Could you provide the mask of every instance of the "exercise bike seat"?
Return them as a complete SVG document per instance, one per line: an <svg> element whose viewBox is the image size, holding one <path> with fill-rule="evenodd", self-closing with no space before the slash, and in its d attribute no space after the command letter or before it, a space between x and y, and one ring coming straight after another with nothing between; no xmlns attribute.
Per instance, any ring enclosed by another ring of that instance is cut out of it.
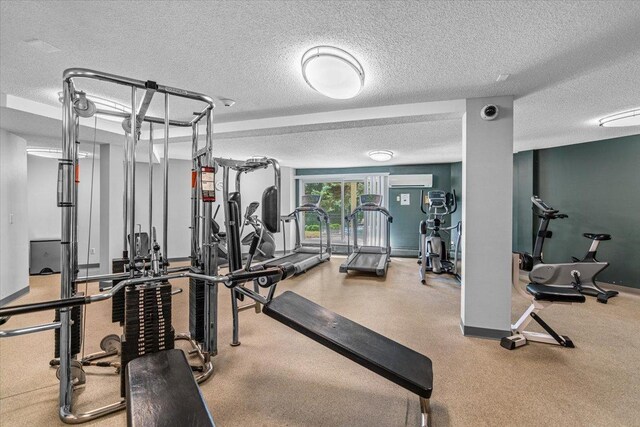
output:
<svg viewBox="0 0 640 427"><path fill-rule="evenodd" d="M555 302L580 303L584 303L586 299L585 296L573 288L569 287L556 286L552 286L535 283L529 283L526 288L529 293L534 296L535 300Z"/></svg>
<svg viewBox="0 0 640 427"><path fill-rule="evenodd" d="M583 236L591 240L602 241L611 240L611 236L608 234L600 234L588 233L584 233Z"/></svg>

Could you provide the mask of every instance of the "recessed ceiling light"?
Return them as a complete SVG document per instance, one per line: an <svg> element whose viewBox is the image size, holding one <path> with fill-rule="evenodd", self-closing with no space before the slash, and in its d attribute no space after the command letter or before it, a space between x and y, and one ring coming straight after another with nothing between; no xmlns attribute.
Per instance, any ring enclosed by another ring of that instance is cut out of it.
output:
<svg viewBox="0 0 640 427"><path fill-rule="evenodd" d="M62 149L54 148L31 147L26 149L27 154L36 156L49 158L53 158L57 159L62 157ZM78 158L84 158L89 157L89 153L78 151Z"/></svg>
<svg viewBox="0 0 640 427"><path fill-rule="evenodd" d="M510 76L510 74L499 74L496 80L496 82L502 82L507 80Z"/></svg>
<svg viewBox="0 0 640 427"><path fill-rule="evenodd" d="M599 120L599 125L605 127L619 127L636 126L640 126L640 108L611 115L603 118Z"/></svg>
<svg viewBox="0 0 640 427"><path fill-rule="evenodd" d="M24 42L33 47L37 49L46 53L53 53L58 52L61 50L56 47L39 39L30 39L28 40L24 40Z"/></svg>
<svg viewBox="0 0 640 427"><path fill-rule="evenodd" d="M373 160L381 162L390 160L394 155L395 154L391 151L387 150L375 150L368 153L368 156Z"/></svg>
<svg viewBox="0 0 640 427"><path fill-rule="evenodd" d="M302 57L302 73L305 80L310 87L322 94L333 99L350 99L359 94L364 84L364 70L360 63L349 53L339 48L328 46L318 46L308 50Z"/></svg>

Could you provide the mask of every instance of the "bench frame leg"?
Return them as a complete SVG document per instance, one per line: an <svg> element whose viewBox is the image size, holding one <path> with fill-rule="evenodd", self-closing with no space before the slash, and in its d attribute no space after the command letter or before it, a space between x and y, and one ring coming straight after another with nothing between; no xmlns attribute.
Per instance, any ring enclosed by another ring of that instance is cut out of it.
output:
<svg viewBox="0 0 640 427"><path fill-rule="evenodd" d="M421 419L421 427L431 427L431 414L430 399L425 398L420 396Z"/></svg>
<svg viewBox="0 0 640 427"><path fill-rule="evenodd" d="M502 338L501 342L501 346L511 350L523 346L529 341L539 342L548 344L559 345L564 347L573 348L573 343L568 337L559 335L548 325L542 320L538 314L541 310L554 304L566 304L570 305L570 303L552 302L532 300L532 303L515 324L511 326L513 336ZM547 333L528 331L526 329L529 324L533 319L545 329Z"/></svg>

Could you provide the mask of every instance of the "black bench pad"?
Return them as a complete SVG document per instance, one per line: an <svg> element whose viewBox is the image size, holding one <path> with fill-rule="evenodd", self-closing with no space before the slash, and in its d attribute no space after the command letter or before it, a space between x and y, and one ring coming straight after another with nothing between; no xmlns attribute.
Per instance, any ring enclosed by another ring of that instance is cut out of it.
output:
<svg viewBox="0 0 640 427"><path fill-rule="evenodd" d="M543 301L560 302L583 303L586 301L585 296L573 288L557 286L552 286L534 283L530 283L526 289L537 300Z"/></svg>
<svg viewBox="0 0 640 427"><path fill-rule="evenodd" d="M131 427L172 426L186 426L211 427L215 425L197 384L189 364L183 352L177 348L146 355L135 359L129 362L126 367L127 424Z"/></svg>
<svg viewBox="0 0 640 427"><path fill-rule="evenodd" d="M424 398L431 398L433 377L431 360L425 356L392 340L364 327L290 291L286 291L264 306L263 313L301 333L321 344L406 389Z"/></svg>

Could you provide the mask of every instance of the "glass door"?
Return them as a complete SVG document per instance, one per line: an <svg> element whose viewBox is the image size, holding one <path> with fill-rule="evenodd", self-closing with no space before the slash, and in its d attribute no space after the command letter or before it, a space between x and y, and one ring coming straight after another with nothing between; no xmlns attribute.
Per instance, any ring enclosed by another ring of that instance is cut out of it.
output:
<svg viewBox="0 0 640 427"><path fill-rule="evenodd" d="M315 180L311 181L301 180L299 185L300 195L321 195L320 207L326 211L329 216L332 243L347 243L347 225L344 219L357 205L357 198L364 193L365 184L363 180L326 179L328 180ZM301 214L302 240L307 243L319 243L320 239L321 225L317 216L312 213ZM359 230L359 240L363 239Z"/></svg>

